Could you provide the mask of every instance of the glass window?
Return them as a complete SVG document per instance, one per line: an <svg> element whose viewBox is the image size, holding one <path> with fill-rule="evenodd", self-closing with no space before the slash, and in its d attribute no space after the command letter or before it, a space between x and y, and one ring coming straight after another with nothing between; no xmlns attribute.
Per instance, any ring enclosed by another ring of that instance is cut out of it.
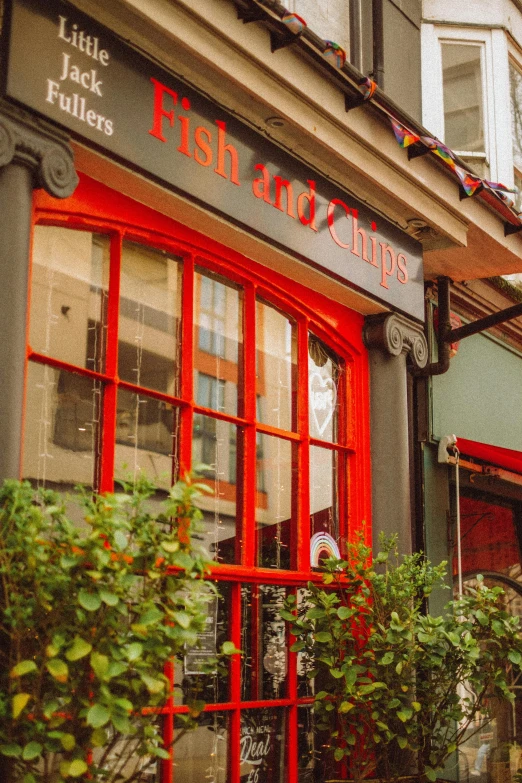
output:
<svg viewBox="0 0 522 783"><path fill-rule="evenodd" d="M101 383L93 379L40 364L31 363L28 368L26 391L23 476L37 483L64 491L70 491L78 484L97 489L97 471L100 452L100 435Z"/></svg>
<svg viewBox="0 0 522 783"><path fill-rule="evenodd" d="M119 374L121 379L137 385L177 396L179 392L178 383L179 372L180 326L181 264L167 254L132 242L125 242L122 249L119 316Z"/></svg>
<svg viewBox="0 0 522 783"><path fill-rule="evenodd" d="M286 625L279 615L279 610L283 608L286 592L285 588L278 585L262 585L250 586L242 586L242 636L241 647L244 652L242 660L242 697L245 701L261 699L265 700L282 698L286 695L287 685L287 657Z"/></svg>
<svg viewBox="0 0 522 783"><path fill-rule="evenodd" d="M280 709L271 709L265 708L256 710L252 709L242 711L241 719L240 758L240 779L241 783L269 781L273 783L283 783L285 768L285 752L284 711Z"/></svg>
<svg viewBox="0 0 522 783"><path fill-rule="evenodd" d="M509 66L510 80L510 96L511 124L513 152L514 174L514 184L518 189L518 193L516 197L516 205L519 211L522 211L522 102L522 73L511 61Z"/></svg>
<svg viewBox="0 0 522 783"><path fill-rule="evenodd" d="M482 45L449 42L441 44L444 115L444 143L468 162L480 176L488 176L486 156L485 124L484 119L482 64Z"/></svg>
<svg viewBox="0 0 522 783"><path fill-rule="evenodd" d="M294 449L289 441L263 434L259 439L257 471L258 486L256 498L257 565L282 569L290 569L293 508L293 483L297 468Z"/></svg>
<svg viewBox="0 0 522 783"><path fill-rule="evenodd" d="M259 421L283 429L295 429L296 419L295 389L296 379L296 334L295 325L287 318L272 307L258 301L256 312L256 374L257 406Z"/></svg>
<svg viewBox="0 0 522 783"><path fill-rule="evenodd" d="M30 333L29 342L33 350L80 367L85 367L100 372L104 370L106 346L106 317L109 265L109 238L86 231L80 231L52 226L36 226L33 241L33 262L31 292Z"/></svg>
<svg viewBox="0 0 522 783"><path fill-rule="evenodd" d="M225 712L212 711L204 714L196 729L185 733L183 729L183 723L178 719L176 727L174 750L174 772L175 780L184 783L200 783L207 780L213 783L228 783L229 714Z"/></svg>

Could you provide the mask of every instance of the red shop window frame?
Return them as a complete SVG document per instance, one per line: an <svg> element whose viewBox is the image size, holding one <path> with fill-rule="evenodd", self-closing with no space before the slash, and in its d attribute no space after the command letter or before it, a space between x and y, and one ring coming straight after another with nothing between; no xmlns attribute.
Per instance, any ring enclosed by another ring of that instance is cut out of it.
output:
<svg viewBox="0 0 522 783"><path fill-rule="evenodd" d="M256 431L278 436L298 446L300 487L297 499L296 557L290 571L255 567L255 537L249 534L248 525L255 517L255 470L244 476L244 496L240 513L242 556L240 565L221 565L213 571L215 578L231 582L230 638L240 647L241 627L241 583L273 584L295 588L318 576L309 567L310 521L305 516L309 507L308 459L301 457L305 448L315 445L336 451L344 467L339 496L341 536L351 537L361 529L371 542L369 460L369 406L367 353L362 341L363 318L346 307L266 267L160 213L138 203L83 174L79 186L71 198L57 201L41 190L34 194L34 222L111 235L108 331L116 336L107 346L105 373L101 374L39 354L27 346L27 361L39 362L100 380L105 385L101 453L100 491L112 491L113 485L117 387L138 392L141 388L120 380L117 375L117 340L119 309L119 262L123 238L183 257L182 324L192 323L194 268L203 268L243 288L246 304L243 309L244 377L255 378L255 298L261 299L295 321L298 335L297 428L292 432L256 423L255 395L247 395L241 417L208 411L215 417L240 425L245 432L244 461L255 465ZM343 384L344 413L339 425L347 435L337 445L310 438L308 423L308 356L307 337L310 330L345 361L345 380ZM237 656L231 661L229 702L208 706L206 711L227 710L230 715L230 783L239 783L239 751L240 709L265 706L286 708L289 714L287 740L287 782L297 781L297 755L294 751L297 746L297 707L312 700L296 696L296 655L289 653L287 694L285 699L241 701L240 662ZM176 404L181 411L179 466L181 473L190 468L194 412L206 412L194 402L193 383L194 329L183 330L181 360L181 387L177 398L146 389L148 396ZM164 707L166 742L172 737L174 715L187 709L169 702ZM173 780L172 759L163 763L163 780Z"/></svg>

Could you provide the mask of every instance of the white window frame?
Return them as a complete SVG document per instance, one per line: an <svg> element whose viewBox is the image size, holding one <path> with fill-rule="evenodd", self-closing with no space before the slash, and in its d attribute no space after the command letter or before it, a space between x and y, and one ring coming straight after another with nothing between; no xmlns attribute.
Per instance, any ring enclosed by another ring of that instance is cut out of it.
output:
<svg viewBox="0 0 522 783"><path fill-rule="evenodd" d="M422 27L422 77L423 123L431 134L444 141L444 115L441 44L446 43L477 45L481 46L481 57L485 150L490 173L489 178L512 186L514 182L511 126L509 84L508 43L504 30L498 29L469 28L451 25L437 25L424 23Z"/></svg>

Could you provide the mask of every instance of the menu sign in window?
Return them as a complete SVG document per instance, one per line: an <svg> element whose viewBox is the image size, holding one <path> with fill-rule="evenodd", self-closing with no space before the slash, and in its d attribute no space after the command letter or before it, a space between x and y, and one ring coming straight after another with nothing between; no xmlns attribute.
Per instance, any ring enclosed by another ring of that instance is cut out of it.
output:
<svg viewBox="0 0 522 783"><path fill-rule="evenodd" d="M6 95L61 125L75 135L93 143L116 158L268 240L324 272L422 321L424 317L424 295L421 245L332 182L323 177L176 77L143 56L107 29L62 0L11 0L7 66Z"/></svg>

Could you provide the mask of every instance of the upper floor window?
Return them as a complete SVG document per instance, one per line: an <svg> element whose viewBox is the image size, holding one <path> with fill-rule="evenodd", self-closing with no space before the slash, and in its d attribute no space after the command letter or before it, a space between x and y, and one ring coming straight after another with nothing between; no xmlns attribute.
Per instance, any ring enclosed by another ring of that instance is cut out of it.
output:
<svg viewBox="0 0 522 783"><path fill-rule="evenodd" d="M485 161L486 155L484 121L482 62L482 46L474 44L465 44L453 42L442 42L441 47L444 109L444 142L460 156L468 158L477 153L485 157L476 159L475 168L481 167L479 161Z"/></svg>
<svg viewBox="0 0 522 783"><path fill-rule="evenodd" d="M510 185L513 181L512 156L509 109L508 44L504 30L435 25L426 23L422 27L422 65L423 123L430 133L441 140L460 157L470 170L482 177Z"/></svg>

